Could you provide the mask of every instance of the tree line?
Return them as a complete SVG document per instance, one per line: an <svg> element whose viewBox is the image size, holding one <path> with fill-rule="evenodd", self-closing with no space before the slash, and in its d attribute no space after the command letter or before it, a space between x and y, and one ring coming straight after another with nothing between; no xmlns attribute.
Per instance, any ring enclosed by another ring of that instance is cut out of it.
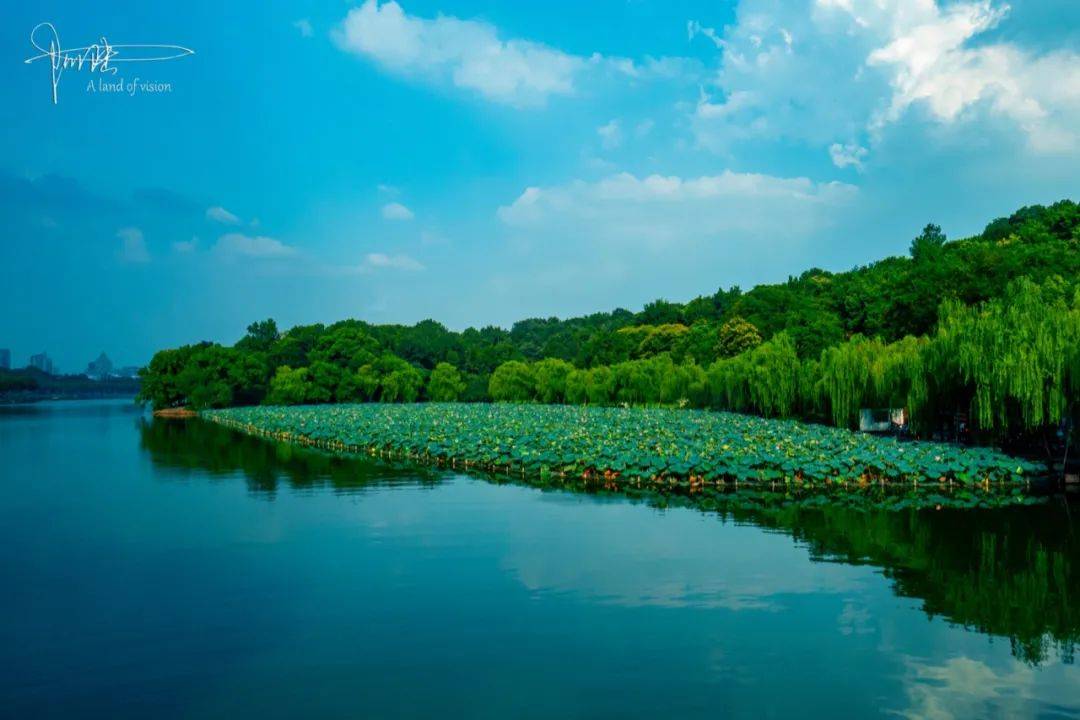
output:
<svg viewBox="0 0 1080 720"><path fill-rule="evenodd" d="M1080 407L1080 286L1055 276L1040 284L1024 277L1009 284L1003 296L970 307L949 299L940 307L941 319L933 334L906 337L891 343L859 334L824 350L815 358L801 357L791 336L785 331L732 356L721 358L705 367L689 360L678 363L669 354L580 369L558 358L532 362L510 361L497 367L489 382L489 396L497 401L590 404L671 404L754 413L768 417L798 417L855 429L863 408L907 408L914 429L927 434L958 411L970 414L971 425L1000 439L1059 425L1074 419Z"/></svg>
<svg viewBox="0 0 1080 720"><path fill-rule="evenodd" d="M158 352L142 373L142 399L157 408L184 405L200 408L259 403L283 404L374 401L392 402L498 400L585 403L673 404L715 408L852 425L862 407L908 407L916 426L928 430L946 413L970 412L972 425L997 437L1058 425L1077 411L1076 286L1080 275L1080 206L1068 199L1049 206L1031 206L989 223L981 234L950 243L937 225L929 225L911 243L907 257L892 257L839 274L813 268L780 284L761 285L743 293L737 286L682 303L658 299L637 312L620 309L572 319L527 319L507 329L489 327L453 332L431 319L412 325L375 325L358 320L299 326L281 333L273 319L254 323L233 347L203 343Z"/></svg>

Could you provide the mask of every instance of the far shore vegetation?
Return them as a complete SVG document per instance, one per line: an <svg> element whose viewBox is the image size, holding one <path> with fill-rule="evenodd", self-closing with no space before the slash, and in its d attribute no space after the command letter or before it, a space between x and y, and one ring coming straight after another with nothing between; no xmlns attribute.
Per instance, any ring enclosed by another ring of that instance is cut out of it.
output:
<svg viewBox="0 0 1080 720"><path fill-rule="evenodd" d="M52 399L80 399L118 397L134 397L139 392L140 384L137 379L124 377L111 377L100 379L92 379L82 374L56 375L47 373L35 368L0 369L0 403L18 403Z"/></svg>
<svg viewBox="0 0 1080 720"><path fill-rule="evenodd" d="M930 224L911 242L909 257L892 257L839 274L813 268L780 284L724 289L683 303L655 300L638 313L620 309L562 321L556 318L522 320L508 330L492 327L455 332L430 319L413 325L375 325L356 319L280 330L272 319L255 323L232 348L208 342L158 352L142 373L140 399L158 409L187 406L198 410L236 406L338 403L499 402L690 407L799 419L854 429L865 408L905 408L912 436L952 438L964 432L974 441L1040 451L1063 460L1074 437L1080 402L1080 205L1067 199L1049 206L1031 206L994 221L974 237L949 242L939 227Z"/></svg>

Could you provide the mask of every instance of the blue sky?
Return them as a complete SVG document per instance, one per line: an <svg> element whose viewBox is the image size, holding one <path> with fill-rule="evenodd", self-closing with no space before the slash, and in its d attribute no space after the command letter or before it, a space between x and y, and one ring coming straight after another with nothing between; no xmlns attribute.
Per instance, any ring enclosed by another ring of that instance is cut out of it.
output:
<svg viewBox="0 0 1080 720"><path fill-rule="evenodd" d="M0 347L11 347L17 365L46 348L64 370L78 371L102 349L121 364L145 362L156 348L207 339L232 343L251 320L273 316L284 326L357 317L376 322L414 322L431 316L453 328L639 306L656 297L683 300L727 286L779 281L810 266L839 270L904 251L925 222L938 222L954 238L1020 206L1080 195L1080 4L1070 0L937 2L933 0L795 0L563 2L417 1L348 3L36 3L4 6L0 35L7 63L0 140L0 261L7 311L0 322ZM60 77L54 106L47 62L31 62L30 30L47 20L66 49L99 41L181 45L195 53L178 61L118 64L105 81L168 83L165 92L89 92L101 73L70 68Z"/></svg>

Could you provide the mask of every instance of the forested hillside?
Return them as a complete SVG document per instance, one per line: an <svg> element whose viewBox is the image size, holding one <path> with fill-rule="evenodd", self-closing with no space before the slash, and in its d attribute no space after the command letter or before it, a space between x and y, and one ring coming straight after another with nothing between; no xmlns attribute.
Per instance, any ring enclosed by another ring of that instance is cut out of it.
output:
<svg viewBox="0 0 1080 720"><path fill-rule="evenodd" d="M1080 380L1080 206L1068 199L1049 206L1030 206L992 222L978 236L949 242L939 227L930 224L911 242L909 256L889 258L839 274L813 268L780 284L725 288L682 304L658 298L637 313L622 309L569 319L523 319L508 330L491 326L454 333L432 319L412 325L372 325L359 319L280 330L272 319L255 323L233 348L207 343L158 352L143 373L142 399L158 408L185 405L201 408L260 403L283 404L366 401L405 402L428 400L653 403L724 408L773 416L798 416L851 426L860 407L909 407L916 428L928 433L948 413L972 413L972 425L996 436L1052 428L1076 412Z"/></svg>

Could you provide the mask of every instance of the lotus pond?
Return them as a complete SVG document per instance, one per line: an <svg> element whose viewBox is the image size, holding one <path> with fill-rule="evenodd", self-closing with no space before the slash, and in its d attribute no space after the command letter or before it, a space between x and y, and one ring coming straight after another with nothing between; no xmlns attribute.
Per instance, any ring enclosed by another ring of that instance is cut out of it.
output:
<svg viewBox="0 0 1080 720"><path fill-rule="evenodd" d="M823 495L848 498L875 493L884 504L980 506L1039 502L1027 489L1042 467L987 448L972 448L929 442L906 442L823 426L719 412L649 408L610 408L540 405L431 403L407 405L377 404L234 408L203 413L212 421L253 434L331 450L413 460L545 482L555 480L633 495L644 495L662 504L673 498L696 497L696 504L721 506L732 501L767 504L799 498L820 501Z"/></svg>

